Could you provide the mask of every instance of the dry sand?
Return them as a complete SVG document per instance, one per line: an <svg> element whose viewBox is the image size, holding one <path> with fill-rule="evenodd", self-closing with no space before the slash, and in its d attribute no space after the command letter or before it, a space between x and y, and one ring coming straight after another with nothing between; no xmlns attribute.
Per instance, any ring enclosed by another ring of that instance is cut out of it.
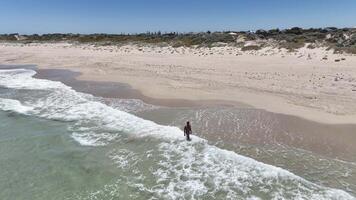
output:
<svg viewBox="0 0 356 200"><path fill-rule="evenodd" d="M273 112L294 115L318 122L335 124L356 123L356 56L335 54L322 48L310 49L304 48L292 53L279 49L267 48L257 51L242 52L239 48L232 47L196 48L181 48L128 45L124 46L104 46L82 45L63 43L28 44L0 43L0 64L34 64L43 69L68 69L82 73L78 78L82 80L109 81L127 83L148 97L164 99L213 100L232 102L240 102ZM340 62L335 62L336 58Z"/></svg>

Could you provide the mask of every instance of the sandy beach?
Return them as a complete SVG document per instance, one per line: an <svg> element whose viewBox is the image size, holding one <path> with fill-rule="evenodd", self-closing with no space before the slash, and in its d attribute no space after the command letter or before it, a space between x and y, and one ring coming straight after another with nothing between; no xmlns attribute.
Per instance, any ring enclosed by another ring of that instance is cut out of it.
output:
<svg viewBox="0 0 356 200"><path fill-rule="evenodd" d="M21 44L17 43L0 43L0 64L35 64L41 69L68 69L81 73L77 78L81 80L109 81L129 84L133 88L141 92L144 96L160 99L205 100L223 101L229 104L242 103L258 108L277 113L292 115L323 123L340 124L356 123L356 56L336 54L323 48L302 48L295 52L289 52L283 49L265 48L258 51L242 51L238 48L228 46L208 48L180 48L167 47L130 45L120 46L102 46L62 43Z"/></svg>

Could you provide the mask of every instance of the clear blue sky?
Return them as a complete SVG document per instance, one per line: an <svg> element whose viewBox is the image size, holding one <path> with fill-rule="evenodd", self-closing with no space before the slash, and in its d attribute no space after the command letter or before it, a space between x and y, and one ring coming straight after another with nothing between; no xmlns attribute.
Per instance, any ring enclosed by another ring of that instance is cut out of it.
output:
<svg viewBox="0 0 356 200"><path fill-rule="evenodd" d="M151 31L177 31L182 32L216 30L249 30L279 28L286 28L295 26L304 27L324 27L328 26L345 27L356 27L356 0L125 0L5 0L0 0L0 33L11 33L16 32L24 34L37 33L51 33L55 32L68 33L116 33L127 32L131 33Z"/></svg>

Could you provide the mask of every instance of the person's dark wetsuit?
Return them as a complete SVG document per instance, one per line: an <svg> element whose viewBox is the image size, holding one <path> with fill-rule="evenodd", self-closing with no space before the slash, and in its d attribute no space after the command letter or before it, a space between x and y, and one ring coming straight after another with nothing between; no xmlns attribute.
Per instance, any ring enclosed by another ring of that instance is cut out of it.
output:
<svg viewBox="0 0 356 200"><path fill-rule="evenodd" d="M184 136L186 136L187 140L190 141L191 139L190 138L190 134L192 134L192 130L189 122L189 120L184 128Z"/></svg>

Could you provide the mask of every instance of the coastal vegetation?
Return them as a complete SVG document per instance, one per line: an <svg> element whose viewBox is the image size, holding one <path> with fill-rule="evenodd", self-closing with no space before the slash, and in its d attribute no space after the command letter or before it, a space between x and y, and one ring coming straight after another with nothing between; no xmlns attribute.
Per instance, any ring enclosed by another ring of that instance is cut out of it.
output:
<svg viewBox="0 0 356 200"><path fill-rule="evenodd" d="M178 47L182 46L189 47L209 47L229 45L240 47L245 51L256 50L268 46L279 48L285 48L291 51L306 46L308 48L325 47L336 50L334 52L343 52L356 54L356 28L343 28L341 29L332 27L324 28L315 28L305 29L294 27L295 28L281 30L277 29L250 31L233 31L213 32L185 33L171 32L167 33L155 32L151 32L135 34L74 34L70 33L64 34L60 33L44 34L21 35L17 33L0 35L0 41L5 42L20 42L24 43L43 42L62 42L85 43L91 43L97 45L121 45L129 43L164 45L170 45L174 47Z"/></svg>

